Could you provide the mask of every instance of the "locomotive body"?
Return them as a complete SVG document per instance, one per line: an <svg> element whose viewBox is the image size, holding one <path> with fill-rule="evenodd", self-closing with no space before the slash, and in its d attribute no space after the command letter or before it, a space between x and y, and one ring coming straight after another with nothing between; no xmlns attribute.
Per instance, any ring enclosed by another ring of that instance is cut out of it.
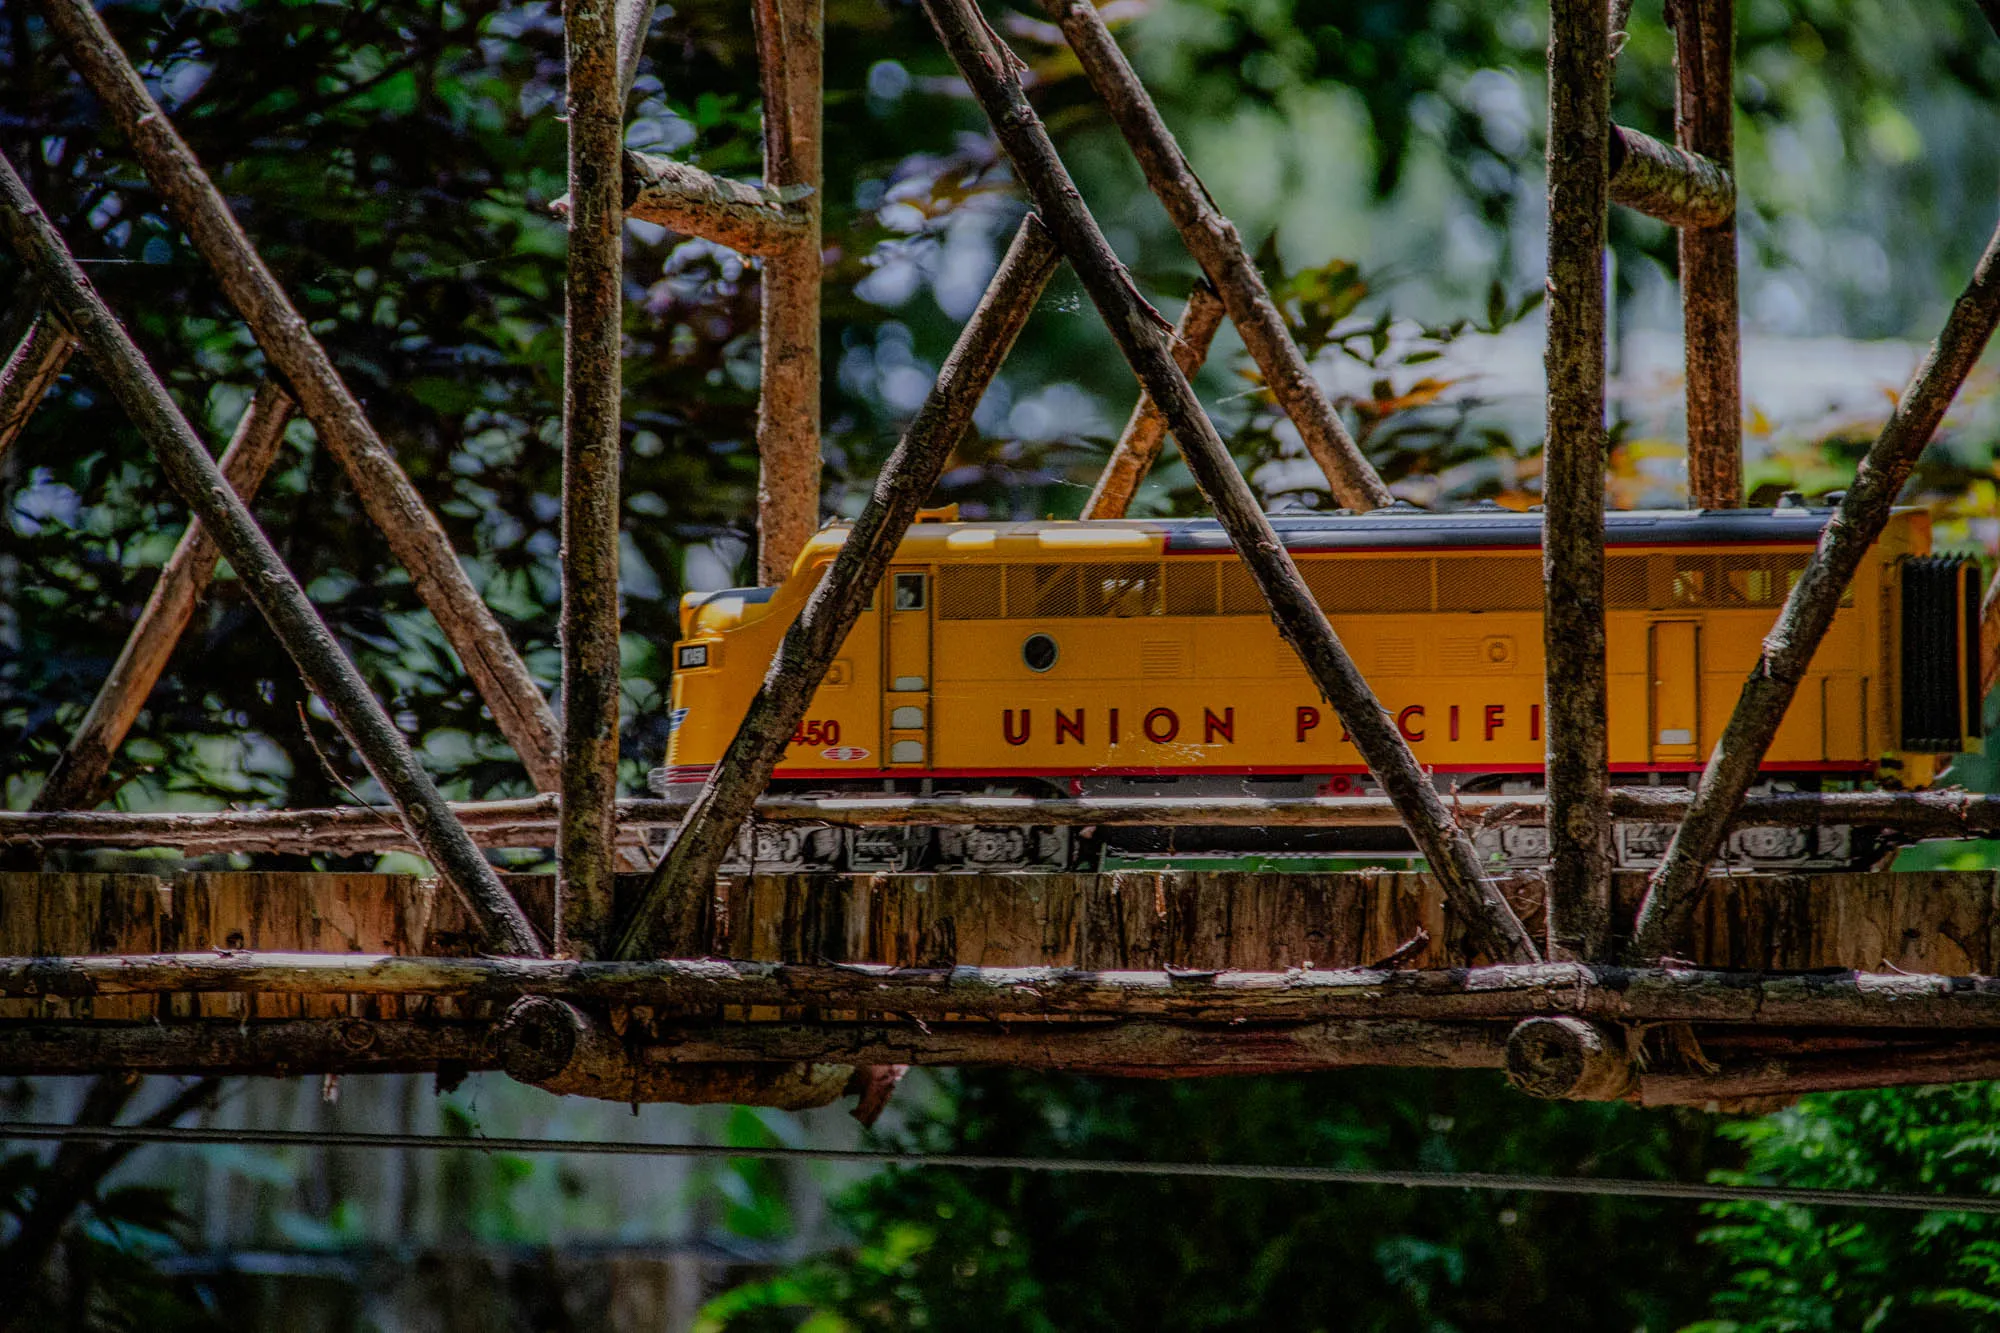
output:
<svg viewBox="0 0 2000 1333"><path fill-rule="evenodd" d="M870 608L856 624L775 775L789 791L1057 794L1361 794L1375 790L1361 758L1274 624L1249 572L1212 519L965 524L931 517L912 526ZM1438 514L1399 509L1356 515L1280 516L1272 520L1311 590L1418 758L1446 789L1539 791L1544 749L1540 516L1494 509ZM1830 512L1801 506L1771 510L1608 513L1606 581L1611 767L1621 781L1684 784L1699 772ZM1929 784L1944 757L1977 743L1977 574L1968 562L1930 559L1927 515L1900 511L1864 563L1765 762L1770 782L1789 787ZM846 534L833 525L815 536L782 586L688 595L682 606L666 784L699 782L724 751L783 635ZM768 831L762 864L985 868L1072 863L1080 852L1060 830ZM1180 829L1107 832L1132 853L1272 852L1407 856L1397 830L1207 831ZM1731 846L1735 860L1789 866L1845 864L1860 853L1841 831L1745 830ZM1491 855L1532 863L1544 845L1539 829L1489 834ZM1622 828L1621 862L1645 865L1665 832Z"/></svg>

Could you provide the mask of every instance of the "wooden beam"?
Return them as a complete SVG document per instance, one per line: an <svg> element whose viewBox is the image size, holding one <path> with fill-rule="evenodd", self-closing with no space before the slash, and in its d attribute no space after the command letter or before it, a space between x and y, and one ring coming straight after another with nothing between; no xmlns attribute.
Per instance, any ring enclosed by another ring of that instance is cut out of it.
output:
<svg viewBox="0 0 2000 1333"><path fill-rule="evenodd" d="M13 444L74 353L77 340L57 321L45 313L37 315L0 370L0 455Z"/></svg>
<svg viewBox="0 0 2000 1333"><path fill-rule="evenodd" d="M1223 215L1185 157L1091 0L1043 0L1044 8L1065 34L1085 73L1130 146L1155 194L1160 198L1183 241L1215 287L1270 392L1294 424L1341 505L1357 511L1389 506L1394 498L1361 451L1310 370L1233 223ZM989 58L1011 64L1016 58L993 37Z"/></svg>
<svg viewBox="0 0 2000 1333"><path fill-rule="evenodd" d="M1740 336L1737 240L1733 209L1727 218L1707 226L1681 226L1678 241L1686 359L1686 402L1690 506L1698 508L1736 508L1743 503L1741 436ZM1676 37L1676 142L1680 148L1711 163L1725 173L1733 172L1733 72L1734 0L1667 0L1666 15Z"/></svg>
<svg viewBox="0 0 2000 1333"><path fill-rule="evenodd" d="M1138 488L1160 454L1168 432L1165 415L1148 395L1142 394L1081 513L1083 519L1123 519ZM1206 279L1195 284L1173 334L1175 363L1190 380L1205 361L1211 343L1227 311Z"/></svg>
<svg viewBox="0 0 2000 1333"><path fill-rule="evenodd" d="M1025 217L977 309L969 319L922 407L886 463L867 503L797 619L789 627L768 674L724 756L703 784L680 831L651 877L637 907L622 930L615 954L622 958L700 949L700 932L718 869L785 751L828 667L876 589L909 526L971 422L972 414L1025 324L1057 263L1057 249L1037 217Z"/></svg>
<svg viewBox="0 0 2000 1333"><path fill-rule="evenodd" d="M1564 1015L1601 1024L1698 1023L1717 1028L2000 1033L2000 979L1887 972L1764 973L1678 967L1641 969L1572 963L1417 969L1303 967L1279 971L1108 971L1046 966L903 968L877 964L733 961L716 959L630 961L226 951L175 954L0 958L0 997L66 998L178 994L420 996L505 1004L528 995L581 1006L650 1006L706 1012L718 1006L796 1007L865 1014L875 1023L1136 1018L1214 1025L1382 1020L1512 1024L1536 1016Z"/></svg>
<svg viewBox="0 0 2000 1333"><path fill-rule="evenodd" d="M925 0L925 9L1023 183L1142 385L1163 412L1199 485L1270 604L1273 619L1350 732L1360 752L1397 807L1458 912L1497 958L1523 961L1539 957L1520 920L1485 873L1475 853L1329 624L1172 356L1168 324L1146 303L1108 245L1021 87L1019 59L1000 45L971 0Z"/></svg>
<svg viewBox="0 0 2000 1333"><path fill-rule="evenodd" d="M1604 573L1606 300L1604 276L1610 88L1607 0L1551 0L1548 63L1546 421L1543 479L1545 529L1543 546L1546 748L1550 860L1545 876L1550 898L1551 948L1559 958L1601 958L1610 929L1611 825L1605 796L1609 781Z"/></svg>
<svg viewBox="0 0 2000 1333"><path fill-rule="evenodd" d="M623 289L620 161L623 121L615 0L569 0L564 9L569 208L565 286L561 647L563 750L555 942L558 950L595 954L610 923L616 856L614 847L620 729L620 634L619 595Z"/></svg>
<svg viewBox="0 0 2000 1333"><path fill-rule="evenodd" d="M2000 230L1996 230L1940 333L1857 470L1856 478L1826 527L1815 554L1788 597L1700 779L1696 798L1667 850L1640 911L1631 955L1635 958L1659 957L1672 951L1687 930L1712 865L1746 791L1756 780L1764 757L1862 559L1882 531L1905 481L1963 382L1984 351L2000 318Z"/></svg>
<svg viewBox="0 0 2000 1333"><path fill-rule="evenodd" d="M761 188L715 177L689 165L653 155L629 151L624 154L624 211L627 216L664 226L678 233L708 240L750 256L767 258L800 248L812 235L813 219L807 203L795 199L787 203L784 191L768 187Z"/></svg>
<svg viewBox="0 0 2000 1333"><path fill-rule="evenodd" d="M531 955L541 952L531 926L441 797L402 736L321 621L299 585L116 318L85 277L9 161L0 156L0 231L47 291L65 324L78 335L105 381L151 447L176 490L203 521L310 688L328 703L344 732L396 806L403 823L441 873L457 889L496 947Z"/></svg>
<svg viewBox="0 0 2000 1333"><path fill-rule="evenodd" d="M166 564L110 672L30 808L40 811L92 808L107 797L106 782L110 761L138 716L217 570L221 550L198 516L192 519ZM241 417L218 466L232 489L248 505L280 449L295 404L275 383L262 382Z"/></svg>
<svg viewBox="0 0 2000 1333"><path fill-rule="evenodd" d="M1736 204L1735 183L1729 170L1699 154L1662 142L1637 130L1613 125L1610 132L1609 200L1679 228L1718 228L1733 221Z"/></svg>
<svg viewBox="0 0 2000 1333"><path fill-rule="evenodd" d="M824 0L752 0L764 102L764 183L783 192L805 191L800 203L807 219L804 231L765 258L762 274L761 333L761 378L758 411L758 580L765 586L781 583L819 524L821 439L820 324L822 270L822 139Z"/></svg>
<svg viewBox="0 0 2000 1333"><path fill-rule="evenodd" d="M1382 797L1270 798L1246 797L1093 797L1066 799L892 795L827 797L760 795L749 816L764 825L808 824L855 828L908 827L1034 827L1401 828L1396 804ZM415 848L410 836L377 806L324 809L187 812L58 811L0 812L0 847L64 850L173 848L189 855L281 853L339 855ZM1951 789L1916 792L1763 793L1745 798L1730 827L1883 828L1914 838L1974 838L2000 833L2000 797ZM553 795L451 805L478 845L491 848L553 847L557 836L558 802ZM1610 816L1623 824L1666 824L1683 819L1694 801L1691 790L1671 788L1614 788L1610 794ZM1455 814L1474 828L1543 824L1547 810L1543 796L1473 794L1452 797ZM695 798L690 795L664 800L624 798L617 803L620 844L642 848L648 836L678 828Z"/></svg>
<svg viewBox="0 0 2000 1333"><path fill-rule="evenodd" d="M224 292L325 445L347 472L366 511L400 562L539 790L559 790L561 739L553 714L528 670L467 575L441 526L375 431L326 353L234 217L223 198L87 0L41 0L69 59L129 139L140 165L217 277Z"/></svg>

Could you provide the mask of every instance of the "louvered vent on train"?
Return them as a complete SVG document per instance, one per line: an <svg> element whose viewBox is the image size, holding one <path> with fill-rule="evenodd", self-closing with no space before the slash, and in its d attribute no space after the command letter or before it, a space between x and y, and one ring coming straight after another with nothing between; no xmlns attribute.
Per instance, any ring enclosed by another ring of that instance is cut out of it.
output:
<svg viewBox="0 0 2000 1333"><path fill-rule="evenodd" d="M1979 686L1979 595L1976 564L1956 557L1923 557L1906 559L1901 566L1902 747L1910 751L1954 754L1973 748L1982 733L1982 703Z"/></svg>

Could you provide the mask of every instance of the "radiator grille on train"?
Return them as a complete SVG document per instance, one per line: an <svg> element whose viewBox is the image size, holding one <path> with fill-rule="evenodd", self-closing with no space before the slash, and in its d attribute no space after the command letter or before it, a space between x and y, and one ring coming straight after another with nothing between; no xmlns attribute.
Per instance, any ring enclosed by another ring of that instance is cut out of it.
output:
<svg viewBox="0 0 2000 1333"><path fill-rule="evenodd" d="M1919 752L1954 753L1965 751L1982 733L1979 682L1979 596L1975 565L1967 559L1951 557L1921 557L1904 560L1901 566L1901 700L1903 749Z"/></svg>

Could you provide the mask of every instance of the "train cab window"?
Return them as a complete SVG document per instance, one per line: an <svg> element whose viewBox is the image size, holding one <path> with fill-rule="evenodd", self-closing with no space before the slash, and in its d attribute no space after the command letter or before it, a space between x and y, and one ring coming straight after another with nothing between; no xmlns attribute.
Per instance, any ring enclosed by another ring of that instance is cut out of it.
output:
<svg viewBox="0 0 2000 1333"><path fill-rule="evenodd" d="M893 611L922 611L926 604L926 575L922 573L896 573L893 579Z"/></svg>

